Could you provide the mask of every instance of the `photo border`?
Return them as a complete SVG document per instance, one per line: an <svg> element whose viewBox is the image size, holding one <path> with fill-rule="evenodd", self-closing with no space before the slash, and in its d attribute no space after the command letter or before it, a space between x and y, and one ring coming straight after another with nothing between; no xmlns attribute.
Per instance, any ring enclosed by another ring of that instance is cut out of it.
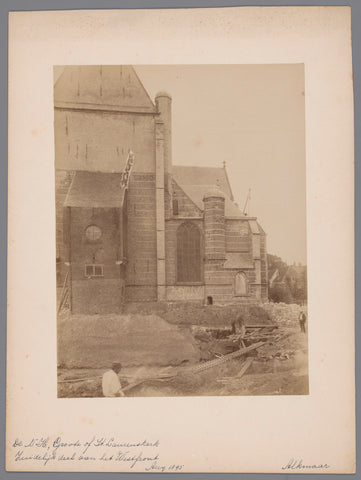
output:
<svg viewBox="0 0 361 480"><path fill-rule="evenodd" d="M55 480L88 478L94 480L110 475L121 479L128 478L135 480L146 478L150 474L136 473L85 473L5 472L5 414L6 406L5 389L6 367L6 316L7 236L7 139L8 70L8 12L13 11L68 10L97 9L184 8L256 6L351 6L352 20L353 67L354 89L355 133L355 263L356 293L360 284L360 265L361 261L360 242L361 235L360 226L360 210L356 208L360 201L360 159L361 153L360 118L361 86L360 82L361 72L361 5L360 0L338 1L320 1L285 0L256 2L251 0L226 1L226 2L206 0L157 0L123 0L115 1L105 0L101 2L97 0L5 0L0 3L0 66L0 120L1 124L0 135L0 216L1 220L0 245L0 379L1 383L0 406L0 423L1 427L0 444L0 478L16 480L26 475L25 479L51 478ZM229 474L170 474L164 473L162 478L180 477L195 480L211 477L219 479L227 479ZM356 336L356 365L360 365L360 329L358 323L360 316L361 299L356 294ZM265 480L271 476L273 480L285 478L283 474L230 474L235 478L255 478ZM360 404L360 371L356 368L356 411ZM320 477L316 474L298 475L309 480ZM357 468L359 467L360 446L357 441ZM333 478L334 474L323 474L321 478ZM338 475L339 478L350 478L350 475ZM360 426L356 415L356 427ZM357 431L357 440L359 439L359 431Z"/></svg>

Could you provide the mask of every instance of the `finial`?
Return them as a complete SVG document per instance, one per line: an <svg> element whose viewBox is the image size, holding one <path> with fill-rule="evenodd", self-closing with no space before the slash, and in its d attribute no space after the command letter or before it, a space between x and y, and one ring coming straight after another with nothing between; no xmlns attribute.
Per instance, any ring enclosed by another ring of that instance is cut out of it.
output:
<svg viewBox="0 0 361 480"><path fill-rule="evenodd" d="M216 186L219 187L220 187L220 182L218 178L217 178L216 182Z"/></svg>
<svg viewBox="0 0 361 480"><path fill-rule="evenodd" d="M223 168L226 168L226 162L227 161L223 160Z"/></svg>

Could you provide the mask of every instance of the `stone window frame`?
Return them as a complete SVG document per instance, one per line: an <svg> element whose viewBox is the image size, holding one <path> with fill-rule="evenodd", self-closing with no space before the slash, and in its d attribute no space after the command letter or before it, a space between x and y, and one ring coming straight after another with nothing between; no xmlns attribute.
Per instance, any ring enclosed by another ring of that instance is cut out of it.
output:
<svg viewBox="0 0 361 480"><path fill-rule="evenodd" d="M101 242L103 234L103 232L101 228L97 225L92 223L92 224L87 225L84 231L85 238L87 242L92 243L96 243ZM90 238L87 232L89 232L91 228L96 228L99 232L99 237L95 238Z"/></svg>
<svg viewBox="0 0 361 480"><path fill-rule="evenodd" d="M176 285L182 286L192 286L192 285L196 286L203 285L203 278L202 265L203 253L202 230L194 222L188 221L184 221L177 227L176 234L176 272L175 281ZM179 280L179 259L178 255L179 243L179 232L184 228L191 228L198 232L199 236L199 275L198 279L188 280Z"/></svg>
<svg viewBox="0 0 361 480"><path fill-rule="evenodd" d="M249 296L249 282L247 276L245 272L240 270L241 271L236 272L234 279L234 296L239 297L244 297ZM237 292L236 288L237 276L241 276L244 278L245 282L245 293L241 293Z"/></svg>
<svg viewBox="0 0 361 480"><path fill-rule="evenodd" d="M88 278L103 278L104 276L104 265L102 264L85 264L84 273L85 277ZM90 274L88 273L88 269L91 268L92 268L92 273ZM96 269L100 269L101 274L96 273Z"/></svg>

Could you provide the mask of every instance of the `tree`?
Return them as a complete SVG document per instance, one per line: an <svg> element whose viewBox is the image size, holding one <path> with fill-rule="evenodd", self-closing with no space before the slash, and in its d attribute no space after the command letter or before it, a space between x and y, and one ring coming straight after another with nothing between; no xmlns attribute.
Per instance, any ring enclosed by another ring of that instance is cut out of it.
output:
<svg viewBox="0 0 361 480"><path fill-rule="evenodd" d="M276 303L285 303L289 304L293 303L293 298L291 292L286 284L277 283L276 284L269 288L269 300Z"/></svg>
<svg viewBox="0 0 361 480"><path fill-rule="evenodd" d="M299 264L289 265L279 257L274 255L268 254L268 265L269 279L273 278L272 284L269 285L269 300L274 302L293 303L304 304L307 300L307 267Z"/></svg>

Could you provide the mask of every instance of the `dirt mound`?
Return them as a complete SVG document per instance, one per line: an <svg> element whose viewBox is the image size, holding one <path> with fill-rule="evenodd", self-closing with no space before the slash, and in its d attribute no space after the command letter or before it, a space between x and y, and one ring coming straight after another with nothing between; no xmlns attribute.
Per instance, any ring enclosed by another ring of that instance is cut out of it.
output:
<svg viewBox="0 0 361 480"><path fill-rule="evenodd" d="M141 302L143 303L130 303L125 305L125 313L142 314L155 314L171 324L184 325L192 325L215 326L221 327L224 326L230 326L232 321L237 319L241 314L246 324L268 324L272 323L271 317L265 309L257 305L212 305L206 306L195 303L186 302L168 303L163 302L155 303Z"/></svg>
<svg viewBox="0 0 361 480"><path fill-rule="evenodd" d="M72 315L58 320L58 365L67 368L109 368L113 361L119 361L125 366L158 365L176 365L186 362L195 362L199 360L200 355L194 340L189 331L185 329L180 329L175 325L171 325L156 315L121 315L109 314L107 315Z"/></svg>

